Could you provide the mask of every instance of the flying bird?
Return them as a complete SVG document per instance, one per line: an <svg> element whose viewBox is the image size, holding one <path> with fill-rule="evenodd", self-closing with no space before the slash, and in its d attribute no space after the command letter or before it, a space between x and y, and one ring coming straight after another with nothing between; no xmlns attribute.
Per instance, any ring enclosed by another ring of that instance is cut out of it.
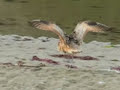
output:
<svg viewBox="0 0 120 90"><path fill-rule="evenodd" d="M38 20L33 20L29 22L30 24L36 28L41 29L39 30L44 30L54 32L59 38L58 47L59 51L61 51L65 53L78 53L80 52L79 48L81 45L85 36L88 32L104 32L104 31L109 29L111 28L106 25L102 24L98 22L91 21L87 20L89 21L85 21L79 22L73 31L70 35L65 34L61 28L57 25L54 23L46 21Z"/></svg>

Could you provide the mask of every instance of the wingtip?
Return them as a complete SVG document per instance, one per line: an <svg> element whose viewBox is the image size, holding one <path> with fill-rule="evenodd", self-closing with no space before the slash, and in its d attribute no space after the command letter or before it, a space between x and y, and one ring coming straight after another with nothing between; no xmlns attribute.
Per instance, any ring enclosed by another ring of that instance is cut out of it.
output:
<svg viewBox="0 0 120 90"><path fill-rule="evenodd" d="M110 31L117 28L113 27L109 27L108 30Z"/></svg>
<svg viewBox="0 0 120 90"><path fill-rule="evenodd" d="M35 21L42 21L40 19L31 20L34 22Z"/></svg>
<svg viewBox="0 0 120 90"><path fill-rule="evenodd" d="M38 19L35 19L37 20L28 21L28 23L32 24L32 23L36 22L40 22L42 20Z"/></svg>
<svg viewBox="0 0 120 90"><path fill-rule="evenodd" d="M38 24L39 23L40 24L41 23L46 24L50 24L46 21L45 21L38 19L34 19L36 20L28 21L28 23L30 26L34 26Z"/></svg>
<svg viewBox="0 0 120 90"><path fill-rule="evenodd" d="M42 20L41 19L40 23L47 24L47 26L50 22Z"/></svg>

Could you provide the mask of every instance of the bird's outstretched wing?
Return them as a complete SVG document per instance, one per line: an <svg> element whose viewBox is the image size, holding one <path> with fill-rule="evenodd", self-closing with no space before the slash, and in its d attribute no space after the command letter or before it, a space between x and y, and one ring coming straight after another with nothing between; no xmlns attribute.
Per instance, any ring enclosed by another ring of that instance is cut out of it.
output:
<svg viewBox="0 0 120 90"><path fill-rule="evenodd" d="M99 23L100 22L88 21L84 21L83 23L87 30L87 31L96 32L105 32L103 31L107 30L111 28L107 26L107 25Z"/></svg>
<svg viewBox="0 0 120 90"><path fill-rule="evenodd" d="M92 32L105 32L103 31L107 30L111 28L107 26L107 25L99 23L100 22L88 21L82 21L84 22L79 22L76 27L74 31L76 31L83 30L83 29L87 31L87 32L91 31Z"/></svg>
<svg viewBox="0 0 120 90"><path fill-rule="evenodd" d="M103 31L107 30L111 28L109 27L108 26L97 22L89 21L82 21L84 22L79 22L75 28L73 32L73 34L77 39L78 41L82 41L87 33L88 32L105 32Z"/></svg>
<svg viewBox="0 0 120 90"><path fill-rule="evenodd" d="M40 20L35 20L28 22L33 26L39 29L44 30L50 31L53 32L59 36L60 40L64 40L65 38L65 36L63 30L58 26L54 23Z"/></svg>

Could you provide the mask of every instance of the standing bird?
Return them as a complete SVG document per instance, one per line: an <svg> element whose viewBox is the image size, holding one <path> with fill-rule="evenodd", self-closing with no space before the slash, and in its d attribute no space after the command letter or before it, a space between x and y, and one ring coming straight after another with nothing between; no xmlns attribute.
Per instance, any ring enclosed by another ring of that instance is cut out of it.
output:
<svg viewBox="0 0 120 90"><path fill-rule="evenodd" d="M79 22L72 33L69 35L65 34L61 28L54 23L40 20L34 20L28 23L32 24L31 25L39 29L44 30L50 31L53 32L58 35L59 39L60 39L58 43L58 47L59 51L61 51L65 53L77 53L81 52L79 50L79 48L82 43L85 36L88 32L104 32L104 30L108 30L109 28L109 27L103 24L96 22L91 21L87 21Z"/></svg>

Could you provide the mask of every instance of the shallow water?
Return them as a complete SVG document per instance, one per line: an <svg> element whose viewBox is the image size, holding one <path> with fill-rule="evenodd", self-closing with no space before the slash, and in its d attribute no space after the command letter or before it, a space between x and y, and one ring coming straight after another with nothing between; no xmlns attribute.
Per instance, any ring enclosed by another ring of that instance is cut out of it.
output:
<svg viewBox="0 0 120 90"><path fill-rule="evenodd" d="M94 33L89 33L85 40L85 42L88 42L93 40L104 41L106 42L107 41L111 42L115 44L120 43L120 14L119 9L120 11L120 4L119 6L120 1L118 0L74 0L0 0L0 34L15 34L31 36L36 37L42 36L46 35L45 36L53 37L51 36L57 37L52 33L50 33L38 30L33 28L29 26L27 22L34 19L39 19L51 21L55 21L59 26L65 30L65 32L70 33L71 33L74 28L78 22L78 21L83 20L91 20L100 22L105 24L109 26L116 27L113 30L105 33L100 34Z"/></svg>

